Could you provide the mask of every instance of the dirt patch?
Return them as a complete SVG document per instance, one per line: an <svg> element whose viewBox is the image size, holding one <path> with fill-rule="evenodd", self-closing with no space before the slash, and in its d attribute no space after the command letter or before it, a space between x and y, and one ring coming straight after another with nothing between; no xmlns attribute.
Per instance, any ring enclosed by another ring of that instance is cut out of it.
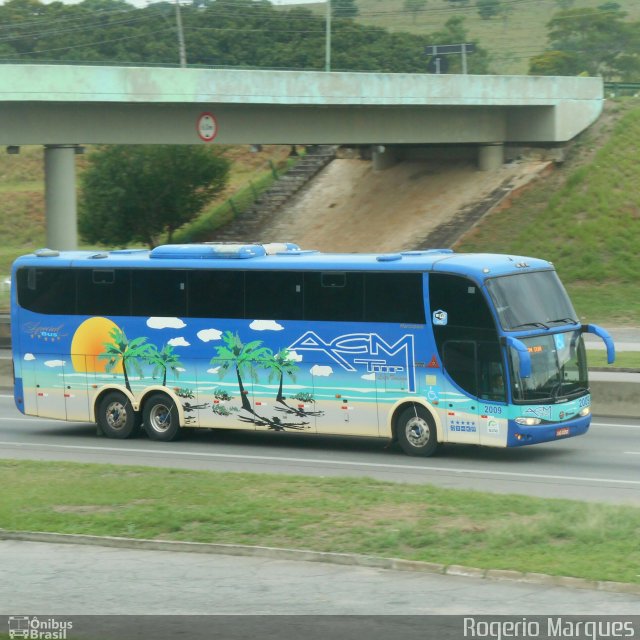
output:
<svg viewBox="0 0 640 640"><path fill-rule="evenodd" d="M262 242L285 241L294 242L304 248L336 252L385 252L413 249L423 245L433 231L454 220L456 237L462 229L460 219L455 219L456 214L466 214L479 203L498 201L510 191L535 178L549 164L538 160L524 161L506 164L496 171L481 172L470 162L402 162L386 170L374 171L370 161L354 159L337 159L322 171L315 180L273 218L260 234ZM476 216L485 213L476 209Z"/></svg>
<svg viewBox="0 0 640 640"><path fill-rule="evenodd" d="M116 507L101 505L58 505L52 507L52 510L57 513L85 514L102 513L111 513L117 510Z"/></svg>

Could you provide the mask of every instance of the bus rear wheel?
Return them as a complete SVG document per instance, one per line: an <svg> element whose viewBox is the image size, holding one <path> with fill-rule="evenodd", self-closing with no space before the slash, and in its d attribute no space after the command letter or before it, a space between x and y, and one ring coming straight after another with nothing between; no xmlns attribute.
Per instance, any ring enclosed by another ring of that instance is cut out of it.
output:
<svg viewBox="0 0 640 640"><path fill-rule="evenodd" d="M173 400L163 393L158 394L154 394L145 401L143 412L143 424L145 431L150 439L160 441L171 441L178 438L181 430L179 422L179 417L177 409Z"/></svg>
<svg viewBox="0 0 640 640"><path fill-rule="evenodd" d="M398 441L405 454L415 456L429 456L434 454L438 446L436 428L432 417L423 407L416 405L412 405L403 410L398 419L396 433Z"/></svg>
<svg viewBox="0 0 640 640"><path fill-rule="evenodd" d="M136 431L139 424L139 416L134 410L128 397L124 394L117 391L106 393L99 403L96 419L99 427L103 434L110 438L123 439L129 438Z"/></svg>

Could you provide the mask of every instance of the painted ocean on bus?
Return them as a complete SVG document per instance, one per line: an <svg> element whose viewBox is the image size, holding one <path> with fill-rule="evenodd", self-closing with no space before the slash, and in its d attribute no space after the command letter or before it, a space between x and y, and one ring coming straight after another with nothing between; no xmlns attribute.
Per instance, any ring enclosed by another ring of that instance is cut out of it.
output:
<svg viewBox="0 0 640 640"><path fill-rule="evenodd" d="M183 319L175 317L123 318L91 317L77 323L64 322L53 328L25 322L21 330L23 386L37 389L38 402L47 404L47 393L59 398L63 388L66 401L60 417L69 419L69 407L73 405L75 387L80 403L87 400L79 387L99 387L115 381L137 396L154 384L170 389L180 400L187 426L238 428L252 423L257 429L312 431L322 422L324 432L340 432L340 424L349 423L349 431L379 436L378 404L388 405L421 391L437 400L439 389L435 375L429 377L430 385L421 384L415 372L427 364L416 362L416 345L422 343L421 351L426 350L424 326L368 325L368 332L356 332L346 323L317 323L311 331L307 323L266 320L223 320ZM437 363L435 353L429 355L433 365Z"/></svg>

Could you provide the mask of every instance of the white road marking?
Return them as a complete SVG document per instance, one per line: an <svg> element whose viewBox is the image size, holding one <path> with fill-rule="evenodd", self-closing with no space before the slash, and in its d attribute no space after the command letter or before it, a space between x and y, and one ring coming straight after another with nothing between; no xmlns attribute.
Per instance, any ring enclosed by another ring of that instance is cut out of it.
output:
<svg viewBox="0 0 640 640"><path fill-rule="evenodd" d="M556 480L640 486L640 480L622 480L610 478L605 478L528 473L505 472L503 471L440 467L431 466L401 465L386 463L375 463L307 458L300 458L276 456L262 456L238 454L229 454L167 450L163 451L155 449L83 446L79 445L65 445L4 442L0 441L0 446L7 446L19 449L29 447L96 452L109 452L193 457L277 463L311 464L331 466L344 466L394 470L400 472L412 471L431 472L440 472L454 474L470 474L542 480Z"/></svg>

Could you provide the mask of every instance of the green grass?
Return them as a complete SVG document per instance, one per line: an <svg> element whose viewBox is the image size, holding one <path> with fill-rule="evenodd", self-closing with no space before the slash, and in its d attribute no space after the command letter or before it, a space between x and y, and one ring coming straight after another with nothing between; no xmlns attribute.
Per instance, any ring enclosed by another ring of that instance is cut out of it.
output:
<svg viewBox="0 0 640 640"><path fill-rule="evenodd" d="M132 537L137 538L271 546L337 552L348 552L487 568L499 568L605 580L639 583L640 549L637 542L640 531L640 509L562 500L547 500L518 496L485 495L473 492L350 478L319 478L207 472L104 465L0 460L0 485L12 488L0 495L0 527L4 529Z"/></svg>
<svg viewBox="0 0 640 640"><path fill-rule="evenodd" d="M588 350L587 355L587 360L590 368L598 368L605 367L608 369L614 370L618 368L640 370L640 352L635 352L617 351L614 365L607 365L606 352L603 350Z"/></svg>
<svg viewBox="0 0 640 640"><path fill-rule="evenodd" d="M491 72L501 74L527 74L530 58L543 52L547 45L547 22L559 8L556 0L510 0L502 4L512 9L506 15L483 21L477 13L476 2L471 2L465 7L453 8L447 0L429 0L424 10L414 15L404 10L404 0L357 0L359 12L358 22L391 30L422 34L432 34L443 29L446 21L454 16L462 16L470 39L475 41L489 52L491 57ZM640 21L640 4L635 0L616 0L622 9L629 14L627 20ZM576 0L573 8L595 8L603 4L603 0ZM325 4L313 5L317 12L324 13Z"/></svg>
<svg viewBox="0 0 640 640"><path fill-rule="evenodd" d="M637 188L640 170L637 158L637 147L640 140L640 101L632 98L612 107L603 122L614 121L613 125L603 124L593 132L588 130L579 140L573 154L578 159L532 187L508 208L492 214L455 246L458 251L487 251L542 257L553 262L571 297L581 319L610 326L621 325L640 325L640 287L637 275L640 271L640 260L637 249L640 244L640 192Z"/></svg>

